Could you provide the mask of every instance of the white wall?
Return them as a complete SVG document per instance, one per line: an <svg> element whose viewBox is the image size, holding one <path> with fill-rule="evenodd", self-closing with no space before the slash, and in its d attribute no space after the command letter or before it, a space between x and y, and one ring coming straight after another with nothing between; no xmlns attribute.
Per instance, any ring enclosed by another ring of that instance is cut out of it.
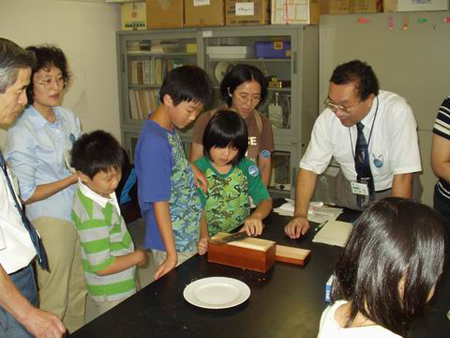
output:
<svg viewBox="0 0 450 338"><path fill-rule="evenodd" d="M448 11L431 11L429 12L394 13L340 15L329 15L321 16L320 29L320 85L319 96L322 101L327 96L329 85L329 79L334 68L341 63L355 59L360 59L368 62L374 69L378 77L382 89L394 92L406 98L413 110L418 124L418 131L423 171L420 176L423 187L422 202L432 206L434 186L437 180L432 171L430 162L432 131L434 120L441 102L449 95L449 80L450 70L448 58L450 51L450 24L444 22L444 18L450 15ZM363 17L370 21L365 24L359 24L358 19ZM402 29L407 15L409 19L408 29ZM394 25L392 30L389 26L391 19ZM426 22L420 24L425 18Z"/></svg>
<svg viewBox="0 0 450 338"><path fill-rule="evenodd" d="M72 81L66 92L62 105L73 110L80 118L85 132L97 129L103 129L110 132L120 140L119 109L115 36L115 32L120 28L120 6L112 4L50 0L0 0L0 36L11 40L24 47L31 45L47 43L54 44L61 48L67 56L72 77ZM6 130L0 130L0 146L3 147L6 134Z"/></svg>

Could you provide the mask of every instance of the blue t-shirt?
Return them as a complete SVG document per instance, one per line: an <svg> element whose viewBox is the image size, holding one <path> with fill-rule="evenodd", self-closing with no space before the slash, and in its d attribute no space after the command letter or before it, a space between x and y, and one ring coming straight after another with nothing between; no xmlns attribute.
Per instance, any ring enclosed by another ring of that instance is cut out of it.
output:
<svg viewBox="0 0 450 338"><path fill-rule="evenodd" d="M140 208L146 224L145 246L149 249L155 249L165 251L165 246L160 235L153 208L153 202L168 201L170 212L175 243L178 252L196 252L199 235L199 223L202 211L202 205L195 184L193 172L185 154L181 139L176 131L170 132L151 120L146 120L136 146L135 159L135 167L138 180L138 196Z"/></svg>

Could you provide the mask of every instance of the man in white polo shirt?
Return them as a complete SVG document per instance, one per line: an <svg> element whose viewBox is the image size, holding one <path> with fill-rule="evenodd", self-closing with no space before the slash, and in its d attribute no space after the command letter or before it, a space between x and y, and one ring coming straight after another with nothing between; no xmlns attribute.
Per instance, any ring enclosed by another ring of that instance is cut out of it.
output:
<svg viewBox="0 0 450 338"><path fill-rule="evenodd" d="M61 337L65 331L64 326L56 315L37 309L37 294L32 265L31 265L36 255L36 250L17 205L18 201L17 195L14 191L13 181L7 168L2 154L0 152L0 337ZM34 54L27 52L9 40L0 38L0 124L8 125L15 121L27 103L26 88L30 82L31 67L35 64Z"/></svg>
<svg viewBox="0 0 450 338"><path fill-rule="evenodd" d="M415 119L412 111L405 99L394 93L380 90L377 78L371 67L367 64L358 60L354 60L338 66L334 71L330 80L329 94L324 103L327 107L316 120L312 133L310 143L301 161L296 186L296 200L294 217L285 228L286 234L292 238L297 238L306 233L310 227L307 218L309 203L314 193L317 176L323 173L329 164L332 157L339 163L343 176L336 193L341 194L340 205L361 210L371 202L389 196L412 198L412 190L413 174L422 170Z"/></svg>

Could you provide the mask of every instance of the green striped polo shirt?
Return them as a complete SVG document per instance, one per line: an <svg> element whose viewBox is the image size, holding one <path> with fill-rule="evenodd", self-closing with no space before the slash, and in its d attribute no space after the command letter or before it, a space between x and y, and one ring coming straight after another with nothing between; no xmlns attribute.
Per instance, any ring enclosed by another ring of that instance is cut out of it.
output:
<svg viewBox="0 0 450 338"><path fill-rule="evenodd" d="M95 193L80 182L74 196L72 212L72 217L80 239L82 262L88 291L93 301L112 301L126 298L136 293L135 266L114 274L103 276L97 276L96 272L108 268L114 261L115 257L129 254L134 251L134 245L123 218L113 204L113 200L109 200ZM104 208L98 201L103 199Z"/></svg>

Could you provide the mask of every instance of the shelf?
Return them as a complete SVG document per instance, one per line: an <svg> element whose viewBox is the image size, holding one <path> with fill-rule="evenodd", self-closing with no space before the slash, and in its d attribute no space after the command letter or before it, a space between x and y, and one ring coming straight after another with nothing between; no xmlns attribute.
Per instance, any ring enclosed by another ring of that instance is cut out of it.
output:
<svg viewBox="0 0 450 338"><path fill-rule="evenodd" d="M318 115L318 86L319 54L318 47L319 31L317 26L289 26L279 25L275 26L215 27L176 30L168 29L141 31L117 32L118 61L120 92L120 103L122 139L126 149L132 157L143 120L138 119L147 117L148 111L153 110L159 103L158 92L162 81L168 70L183 64L199 65L206 71L215 85L215 101L212 109L222 104L218 91L220 82L227 70L226 64L233 65L241 63L249 64L259 68L268 79L275 77L290 87L268 87L267 99L259 105L260 112L272 122L275 146L275 150L272 154L272 175L270 191L273 196L293 197L295 193L295 180L297 168L304 149L309 140L314 121ZM206 47L224 45L253 47L257 41L270 41L280 37L291 42L291 51L290 58L256 58L253 53L231 59L219 53L217 58L210 58ZM146 45L153 40L168 41L177 41L179 48L167 52L144 50L128 50L127 46ZM193 133L192 125L189 130L179 132L188 152ZM186 52L188 44L196 45L196 53Z"/></svg>
<svg viewBox="0 0 450 338"><path fill-rule="evenodd" d="M217 58L211 59L213 58L208 58L209 62L221 62L223 61L235 63L246 62L291 62L292 59L290 58L277 59L271 58L232 58L234 59L226 58Z"/></svg>
<svg viewBox="0 0 450 338"><path fill-rule="evenodd" d="M290 92L293 90L289 87L288 89L287 87L281 88L268 87L267 90L270 91L285 92Z"/></svg>
<svg viewBox="0 0 450 338"><path fill-rule="evenodd" d="M176 52L160 52L140 51L127 51L127 55L132 56L151 56L170 57L176 57L183 56L196 57L197 53Z"/></svg>
<svg viewBox="0 0 450 338"><path fill-rule="evenodd" d="M162 84L162 83L158 84L129 84L129 89L155 89L159 90Z"/></svg>

